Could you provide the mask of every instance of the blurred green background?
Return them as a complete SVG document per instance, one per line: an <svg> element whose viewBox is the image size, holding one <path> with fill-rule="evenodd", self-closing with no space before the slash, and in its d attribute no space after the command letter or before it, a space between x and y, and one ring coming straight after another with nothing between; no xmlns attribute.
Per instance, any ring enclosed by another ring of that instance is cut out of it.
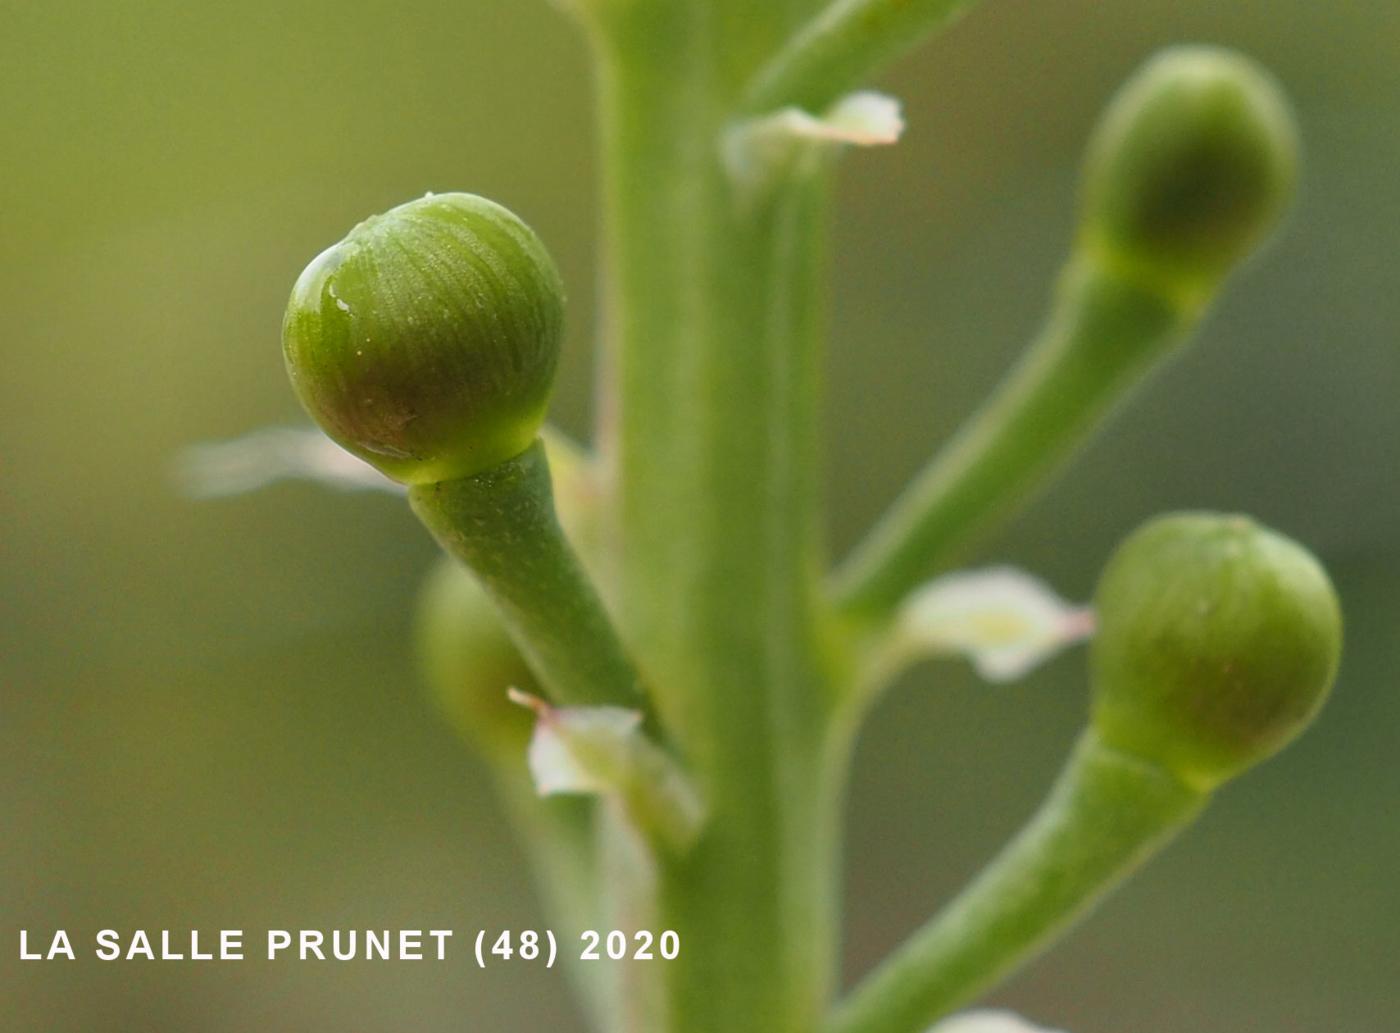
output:
<svg viewBox="0 0 1400 1033"><path fill-rule="evenodd" d="M287 290L304 262L363 216L433 188L481 191L520 211L551 245L572 288L570 346L555 417L569 429L586 428L597 221L587 62L572 27L542 0L272 2L0 2L0 312L0 778L0 1028L7 1030L579 1030L558 972L431 965L18 963L17 930L180 927L539 927L530 886L477 766L423 703L408 646L410 604L434 549L398 501L289 484L230 500L194 502L174 490L171 460L186 444L302 420L281 368L277 330ZM1071 227L1076 158L1097 110L1128 72L1159 44L1198 40L1236 45L1275 69L1296 101L1307 145L1306 189L1283 239L1236 281L1202 335L989 550L1083 599L1112 543L1150 513L1185 506L1246 510L1313 545L1336 574L1348 614L1349 646L1339 690L1320 723L1298 746L1226 792L1196 829L1055 951L993 997L1073 1033L1286 1032L1393 1029L1400 997L1400 508L1400 6L1388 0L1339 4L991 0L886 79L911 121L902 145L846 162L838 230L830 413L832 541L844 548L999 375L1036 324ZM1083 654L1074 651L1019 686L986 688L959 664L920 669L891 695L864 735L850 807L848 972L861 971L972 872L1033 808L1083 717Z"/></svg>

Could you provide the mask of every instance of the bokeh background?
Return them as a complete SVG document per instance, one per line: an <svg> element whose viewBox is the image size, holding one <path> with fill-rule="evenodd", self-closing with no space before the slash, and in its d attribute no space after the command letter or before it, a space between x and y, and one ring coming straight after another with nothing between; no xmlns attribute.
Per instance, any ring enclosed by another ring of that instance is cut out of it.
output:
<svg viewBox="0 0 1400 1033"><path fill-rule="evenodd" d="M579 1030L559 973L430 965L18 963L17 930L193 927L530 927L542 923L521 862L475 764L423 702L408 645L410 604L435 552L397 500L289 484L244 497L198 503L174 490L171 461L188 444L301 421L279 360L278 325L288 287L306 260L363 216L433 188L485 192L525 214L557 254L572 291L569 351L555 416L566 428L586 429L597 220L587 61L573 28L542 0L191 3L187 0L0 1L0 871L0 1028L7 1030ZM1349 645L1340 687L1319 725L1297 747L1225 792L1199 826L1057 949L992 998L1075 1033L1313 1033L1394 1028L1400 996L1400 514L1400 6L1386 0L1341 4L991 0L884 81L905 102L911 130L898 148L851 156L844 169L834 285L830 414L832 542L844 548L999 375L1035 326L1071 228L1076 159L1097 110L1135 65L1162 43L1205 40L1238 46L1274 68L1295 99L1308 147L1304 194L1284 237L1234 284L1202 335L988 550L1083 599L1111 545L1148 514L1185 505L1248 511L1313 545L1337 576L1348 615ZM1015 687L986 688L958 663L914 672L876 713L862 742L850 808L847 971L861 971L970 874L1033 808L1083 718L1083 654L1074 652Z"/></svg>

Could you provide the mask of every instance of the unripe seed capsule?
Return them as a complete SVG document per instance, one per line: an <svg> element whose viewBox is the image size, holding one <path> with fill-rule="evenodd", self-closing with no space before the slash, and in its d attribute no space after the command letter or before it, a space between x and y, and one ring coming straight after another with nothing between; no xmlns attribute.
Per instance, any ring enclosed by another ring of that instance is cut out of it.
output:
<svg viewBox="0 0 1400 1033"><path fill-rule="evenodd" d="M360 224L342 241L313 260L293 289L283 329L284 354L294 387L306 408L330 437L392 478L410 485L409 504L446 551L470 568L543 687L563 703L638 703L642 684L599 599L557 523L549 470L540 433L559 353L563 296L559 275L537 236L509 210L472 194L426 195ZM457 716L486 728L494 718L462 709Z"/></svg>
<svg viewBox="0 0 1400 1033"><path fill-rule="evenodd" d="M1298 145L1295 126L1286 102L1272 76L1247 58L1221 48L1194 46L1168 49L1151 60L1120 92L1100 124L1090 145L1083 186L1082 244L1108 261L1194 300L1204 300L1237 262L1255 248L1277 223L1295 190Z"/></svg>
<svg viewBox="0 0 1400 1033"><path fill-rule="evenodd" d="M1215 48L1180 46L1157 55L1121 90L1096 129L1085 164L1078 235L1048 322L1021 361L960 434L930 463L837 575L839 604L850 614L887 615L922 578L946 566L1084 440L1160 360L1188 337L1229 271L1266 237L1288 204L1296 174L1296 135L1285 102L1269 75L1241 56Z"/></svg>
<svg viewBox="0 0 1400 1033"><path fill-rule="evenodd" d="M1297 544L1242 517L1185 513L1156 519L1128 538L1109 563L1096 598L1099 625L1093 655L1095 699L1092 721L1045 802L1030 822L970 885L849 994L826 1025L826 1033L919 1029L979 994L1050 940L1193 820L1220 783L1278 750L1306 726L1330 690L1340 650L1340 614L1329 579L1314 558Z"/></svg>
<svg viewBox="0 0 1400 1033"><path fill-rule="evenodd" d="M472 476L521 453L535 440L544 416L559 355L563 290L556 268L537 236L511 211L473 194L428 195L366 220L311 262L293 289L283 326L284 355L294 388L306 409L330 437L392 478L412 485Z"/></svg>
<svg viewBox="0 0 1400 1033"><path fill-rule="evenodd" d="M488 755L517 757L527 743L532 724L528 714L507 699L507 688L535 689L531 672L503 626L494 603L472 575L454 559L444 556L422 587L417 620L418 652L432 700L456 730Z"/></svg>
<svg viewBox="0 0 1400 1033"><path fill-rule="evenodd" d="M1272 755L1301 733L1323 703L1334 680L1342 642L1339 603L1326 573L1311 554L1296 543L1243 517L1180 513L1156 519L1129 537L1118 549L1102 576L1095 601L1099 624L1092 651L1095 693L1093 720L1098 734L1109 746L1159 764L1188 784L1207 790Z"/></svg>

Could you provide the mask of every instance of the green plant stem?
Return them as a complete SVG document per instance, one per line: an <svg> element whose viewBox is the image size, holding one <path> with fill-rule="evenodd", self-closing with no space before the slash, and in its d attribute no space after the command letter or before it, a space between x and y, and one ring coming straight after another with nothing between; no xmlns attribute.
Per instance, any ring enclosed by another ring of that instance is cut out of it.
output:
<svg viewBox="0 0 1400 1033"><path fill-rule="evenodd" d="M638 676L599 599L557 522L544 446L539 440L524 453L476 476L410 488L409 500L414 512L446 550L469 567L498 606L506 628L546 690L561 704L611 704L639 708L646 703Z"/></svg>
<svg viewBox="0 0 1400 1033"><path fill-rule="evenodd" d="M595 814L600 802L586 797L539 797L519 753L489 757L497 798L502 802L514 832L523 847L536 883L542 888L544 909L551 926L566 936L576 937L582 930L602 926L605 913L599 902L599 879L595 833ZM605 982L606 973L578 959L576 952L564 952L566 971L595 1031L606 1033L616 1005Z"/></svg>
<svg viewBox="0 0 1400 1033"><path fill-rule="evenodd" d="M597 906L606 924L594 928L630 930L664 930L657 913L655 888L656 870L653 851L642 841L616 801L603 800L597 810L596 851L599 873ZM656 977L655 962L608 964L600 976L607 1013L599 1033L659 1033L666 1029L664 987Z"/></svg>
<svg viewBox="0 0 1400 1033"><path fill-rule="evenodd" d="M716 487L730 496L715 499L707 549L720 560L742 548L752 598L740 600L733 585L712 584L703 591L724 594L729 613L709 603L707 635L723 649L708 653L707 683L692 690L707 695L708 741L702 743L715 831L663 875L663 913L693 931L691 946L705 954L673 979L676 1031L740 1028L742 1014L763 1030L811 1031L827 1003L833 987L839 891L836 866L839 753L827 727L830 684L817 647L815 602L816 564L810 516L815 505L811 456L793 453L794 435L811 425L815 392L812 338L820 309L803 285L821 261L816 241L824 195L820 174L803 172L750 224L770 247L739 267L780 278L757 306L746 306L754 318L746 337L735 337L768 367L763 420L771 425L743 443L750 456ZM759 471L756 496L734 491L750 474L739 471ZM717 1001L715 987L727 984L744 999ZM764 497L762 489L778 485L793 492L789 499ZM750 521L749 527L721 552L718 542ZM742 605L752 626L735 623ZM733 383L715 394L722 396L738 389Z"/></svg>
<svg viewBox="0 0 1400 1033"><path fill-rule="evenodd" d="M745 110L752 114L793 105L815 113L823 110L844 93L855 88L970 6L972 0L835 0L802 29L759 73L745 98Z"/></svg>
<svg viewBox="0 0 1400 1033"><path fill-rule="evenodd" d="M831 994L836 936L835 814L827 720L832 694L817 632L818 573L822 560L815 524L821 195L787 190L759 209L741 204L721 162L720 139L744 77L731 55L759 50L751 32L767 23L738 16L753 5L714 3L625 4L597 25L606 189L610 366L619 378L616 536L622 561L623 614L666 728L683 749L708 807L708 827L688 855L663 861L658 890L660 921L681 933L682 956L657 971L666 982L666 1033L762 1028L767 1033L811 1033Z"/></svg>
<svg viewBox="0 0 1400 1033"><path fill-rule="evenodd" d="M951 562L1077 447L1160 357L1194 326L1200 308L1087 254L1081 254L1065 271L1048 324L1012 372L965 428L927 465L836 574L834 592L841 610L872 623L885 619L912 587Z"/></svg>
<svg viewBox="0 0 1400 1033"><path fill-rule="evenodd" d="M838 1008L822 1033L919 1033L937 1019L969 1001L1045 944L1192 820L1208 800L1206 795L1177 781L1162 768L1105 747L1091 730L1083 737L1050 795L1030 823L960 896L886 960Z"/></svg>

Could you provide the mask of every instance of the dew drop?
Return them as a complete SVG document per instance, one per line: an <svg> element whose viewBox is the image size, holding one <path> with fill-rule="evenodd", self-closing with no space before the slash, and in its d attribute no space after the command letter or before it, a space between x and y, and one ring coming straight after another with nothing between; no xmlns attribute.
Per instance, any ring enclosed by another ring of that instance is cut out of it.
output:
<svg viewBox="0 0 1400 1033"><path fill-rule="evenodd" d="M327 284L327 289L330 296L334 301L337 308L346 313L350 313L351 309L348 303L337 295L333 283Z"/></svg>

